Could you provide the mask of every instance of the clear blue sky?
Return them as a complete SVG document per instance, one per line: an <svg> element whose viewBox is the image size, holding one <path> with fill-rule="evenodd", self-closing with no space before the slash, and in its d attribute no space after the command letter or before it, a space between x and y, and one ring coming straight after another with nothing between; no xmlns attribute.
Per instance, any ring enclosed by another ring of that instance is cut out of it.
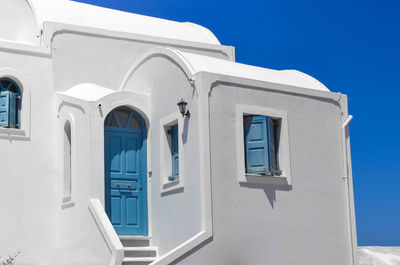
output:
<svg viewBox="0 0 400 265"><path fill-rule="evenodd" d="M80 0L83 2L136 13L178 21L190 21L207 27L215 34L222 44L236 46L236 58L238 62L275 69L296 69L312 75L326 85L331 91L346 93L349 98L349 113L355 116L350 125L358 239L359 245L400 245L400 59L400 1L372 0L333 0L329 1L313 0L261 0L257 1L211 0L194 1L188 0Z"/></svg>

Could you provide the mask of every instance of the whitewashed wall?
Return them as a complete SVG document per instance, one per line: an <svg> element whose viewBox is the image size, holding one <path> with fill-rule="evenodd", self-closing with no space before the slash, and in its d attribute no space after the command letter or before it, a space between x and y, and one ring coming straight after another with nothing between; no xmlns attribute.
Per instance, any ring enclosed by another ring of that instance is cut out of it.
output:
<svg viewBox="0 0 400 265"><path fill-rule="evenodd" d="M154 57L145 62L132 76L125 87L125 91L136 91L144 88L143 92L151 94L151 112L150 133L152 182L151 183L151 216L153 245L159 246L160 256L188 240L201 231L200 200L199 156L198 117L198 91L190 84L187 76L176 64L164 57ZM183 132L179 136L183 142L184 149L179 151L184 157L183 172L183 187L169 192L161 192L160 163L161 159L160 152L160 134L162 134L160 120L171 115L176 114L178 118L182 120ZM186 100L191 114L190 119L182 119L177 105L181 98Z"/></svg>
<svg viewBox="0 0 400 265"><path fill-rule="evenodd" d="M201 54L224 59L229 59L228 56L220 51L214 50L201 49L194 47L185 46L181 47L178 41L176 44L170 43L166 44L158 43L156 38L152 38L152 42L135 39L106 38L103 36L87 36L90 34L72 34L64 33L55 35L53 41L53 53L55 84L55 89L59 91L64 91L78 84L90 82L112 89L118 89L123 79L127 73L131 65L144 53L152 47L163 46L179 47L180 50ZM136 89L141 91L141 87Z"/></svg>
<svg viewBox="0 0 400 265"><path fill-rule="evenodd" d="M212 88L210 100L211 156L212 177L213 238L176 263L183 264L276 264L284 265L303 264L352 265L352 257L349 239L346 183L343 178L342 111L337 101L291 93L285 93L261 88L237 85L218 85ZM288 120L292 185L281 185L239 184L237 176L237 142L243 143L243 139L238 139L235 133L236 123L243 120L236 120L236 108L237 104L265 107L287 111Z"/></svg>
<svg viewBox="0 0 400 265"><path fill-rule="evenodd" d="M119 105L129 105L142 113L149 126L148 156L148 170L152 172L152 181L149 186L149 223L154 245L159 246L161 256L201 231L199 178L198 125L197 105L198 93L177 64L165 58L152 58L130 77L123 92L93 102L58 94L57 91L66 91L74 85L87 82L99 84L117 92L131 66L150 45L69 34L55 36L50 55L44 48L39 56L27 56L22 50L12 53L2 52L0 56L3 66L19 71L25 76L23 85L28 88L32 96L30 113L23 112L24 118L30 115L31 135L19 140L11 140L5 134L0 141L2 155L1 164L4 168L1 180L3 188L1 206L5 213L1 223L4 230L0 242L3 256L16 251L23 252L18 259L21 264L34 264L47 261L62 264L105 264L109 262L110 253L88 209L89 198L104 200L103 122L109 110ZM183 188L162 194L160 179L160 120L171 114L178 116L184 128L181 136L184 146L185 162L183 166ZM72 134L72 192L70 201L63 204L63 130L66 119L71 122ZM191 117L185 120L180 116L177 103L182 98L188 101ZM28 240L14 240L14 235L30 235ZM142 96L138 101L135 92ZM97 106L102 103L102 112ZM17 186L21 193L16 193Z"/></svg>
<svg viewBox="0 0 400 265"><path fill-rule="evenodd" d="M0 50L0 72L1 76L17 77L23 86L23 104L30 102L22 112L23 125L21 131L24 135L14 134L7 134L6 129L2 130L0 134L0 166L1 170L0 177L0 250L3 257L18 251L23 252L18 259L22 262L33 264L43 262L47 262L51 259L50 255L55 251L56 237L58 226L57 220L60 206L57 168L56 167L57 158L55 154L57 146L57 130L55 112L55 96L52 92L51 60L45 55L37 55L15 51Z"/></svg>

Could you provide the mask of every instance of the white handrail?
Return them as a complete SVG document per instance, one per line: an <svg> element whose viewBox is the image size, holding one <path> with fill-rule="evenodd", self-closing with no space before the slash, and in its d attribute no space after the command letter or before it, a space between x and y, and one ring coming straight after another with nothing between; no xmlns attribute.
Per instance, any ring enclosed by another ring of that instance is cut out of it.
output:
<svg viewBox="0 0 400 265"><path fill-rule="evenodd" d="M91 212L94 219L97 224L100 231L102 235L105 240L108 247L111 251L112 255L110 265L121 265L124 257L124 249L121 242L118 237L101 203L99 199L90 199L89 205L89 209Z"/></svg>

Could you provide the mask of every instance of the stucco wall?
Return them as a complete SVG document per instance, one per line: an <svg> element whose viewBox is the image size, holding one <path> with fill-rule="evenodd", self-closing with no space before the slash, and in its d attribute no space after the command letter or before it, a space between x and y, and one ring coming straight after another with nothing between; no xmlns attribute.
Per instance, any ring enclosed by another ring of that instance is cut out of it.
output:
<svg viewBox="0 0 400 265"><path fill-rule="evenodd" d="M57 169L56 184L58 208L57 249L57 256L59 264L69 265L82 264L109 264L111 254L88 208L90 198L99 198L93 195L96 185L94 185L91 175L91 159L93 155L90 143L92 135L90 132L90 105L85 102L65 98L58 96L57 105L57 116L56 130L57 142L54 155L57 159L56 164ZM62 203L64 198L63 191L63 171L64 167L63 146L64 137L63 139L64 125L67 120L71 123L71 198L70 202ZM100 175L97 181L102 181Z"/></svg>
<svg viewBox="0 0 400 265"><path fill-rule="evenodd" d="M74 220L76 224L68 230L61 232L65 244L72 246L80 238L84 243L86 238L96 241L95 231L86 236L75 237L70 231L78 232L92 225L83 212L74 208L86 204L89 197L104 199L104 172L103 123L105 117L112 108L121 105L127 105L142 113L148 124L148 171L152 172L149 187L149 231L152 237L152 245L159 247L159 255L162 255L189 239L201 231L198 139L197 92L191 85L187 77L177 63L163 57L155 57L143 63L137 71L130 76L124 88L124 93L138 93L140 100L135 94L131 95L133 100L126 98L127 94L122 95L114 94L111 99L107 98L92 103L66 100L73 103L63 107L62 115L73 114L75 126L78 152L76 159L75 191L77 194L76 205L70 209L64 210L62 220L64 224ZM52 50L54 81L54 90L65 91L75 85L82 83L92 83L118 91L130 68L142 54L152 47L158 46L158 43L67 33L56 34L52 43ZM188 101L191 117L182 121L185 161L183 166L184 182L183 189L161 194L160 171L160 120L172 114L180 116L177 103L182 98ZM180 49L227 59L225 53L186 47ZM97 104L102 104L100 110ZM76 248L72 247L71 254ZM86 127L89 122L91 127Z"/></svg>
<svg viewBox="0 0 400 265"><path fill-rule="evenodd" d="M36 35L38 32L37 23L32 9L27 0L2 0L1 7L3 14L0 19L0 39L30 44L36 44L40 42Z"/></svg>
<svg viewBox="0 0 400 265"><path fill-rule="evenodd" d="M90 191L88 157L90 157L88 145L88 118L84 116L80 110L70 106L59 107L54 91L51 59L46 54L36 55L17 51L13 52L0 52L0 77L11 77L21 84L22 94L22 128L9 133L3 127L0 133L0 167L2 168L0 176L0 210L0 256L4 257L18 251L22 252L17 259L20 264L99 264L109 261L109 252L88 210L88 201L91 195ZM62 174L63 162L63 148L62 136L66 112L74 115L73 128L73 162L72 199L75 206L67 208L62 208L63 190Z"/></svg>
<svg viewBox="0 0 400 265"><path fill-rule="evenodd" d="M341 112L339 106L333 101L298 95L239 86L218 85L212 89L210 100L211 149L213 226L214 230L213 239L205 243L195 252L190 253L176 263L183 264L272 264L288 265L299 264L325 264L330 265L351 264L351 255L349 245L348 216L346 210L346 196L343 165L341 134ZM240 122L235 119L236 104L260 106L287 111L288 119L292 186L277 186L253 184L239 184L237 177L237 141L244 141L236 138L235 123Z"/></svg>
<svg viewBox="0 0 400 265"><path fill-rule="evenodd" d="M121 84L131 65L145 52L152 47L163 45L154 38L154 42L135 40L129 40L121 38L113 38L98 36L90 36L83 34L78 34L64 33L55 35L52 43L54 63L55 89L58 91L63 91L81 83L85 83L89 82L113 89L118 89ZM227 55L220 52L210 50L185 47L178 47L183 51L189 51L219 58L227 59ZM166 45L170 47L175 45Z"/></svg>
<svg viewBox="0 0 400 265"><path fill-rule="evenodd" d="M73 163L74 167L72 178L72 201L76 204L61 211L59 221L59 247L64 250L63 256L66 264L73 264L79 260L87 262L107 262L109 253L87 209L87 203L90 198L99 198L104 204L104 125L104 119L112 108L122 105L128 106L140 112L148 124L147 148L148 162L147 169L152 173L148 183L149 209L149 232L152 239L152 245L159 247L159 257L201 232L201 202L199 169L198 110L198 93L178 64L164 57L156 56L143 63L130 77L122 92L118 92L94 102L88 102L59 94L57 102L58 118L57 132L59 144L61 144L63 127L65 120L72 118ZM169 192L163 192L160 176L160 150L161 120L172 115L177 116L182 128L181 140L184 148L180 152L184 159L181 181L183 186ZM191 114L190 119L183 119L176 103L182 98L186 99ZM59 193L57 197L61 198L62 176L62 150L57 150L59 158L57 164ZM88 254L84 255L82 249L86 250ZM62 51L58 50L57 57Z"/></svg>
<svg viewBox="0 0 400 265"><path fill-rule="evenodd" d="M188 78L174 62L162 57L154 57L143 64L132 76L125 87L125 91L134 91L143 90L151 95L151 120L150 124L151 166L152 173L151 188L151 211L152 233L152 244L159 247L160 255L164 254L199 233L201 229L200 202L200 193L198 133L198 93L190 84ZM184 187L180 189L165 193L161 193L160 150L160 134L165 132L160 131L161 127L160 120L175 113L182 120L177 104L181 98L186 100L191 114L190 119L184 119L182 123L184 127L181 136L184 149L179 152L184 155L183 173Z"/></svg>
<svg viewBox="0 0 400 265"><path fill-rule="evenodd" d="M55 235L57 227L57 215L59 204L57 200L57 177L55 163L54 151L56 140L56 134L54 110L55 106L54 95L50 92L52 87L51 64L49 58L32 56L27 54L0 51L0 69L1 75L5 74L9 77L15 78L14 71L21 78L23 93L22 98L23 104L30 101L30 108L23 110L21 115L24 122L22 126L26 136L17 136L4 134L4 129L0 136L0 166L1 170L0 177L0 256L6 256L17 251L22 251L19 260L26 263L45 262L49 260L49 250L54 250L56 240Z"/></svg>
<svg viewBox="0 0 400 265"><path fill-rule="evenodd" d="M126 94L102 101L105 113L99 111L97 104L56 94L57 91L64 91L77 84L85 82L96 83L117 91L130 67L143 52L155 44L143 44L136 42L69 34L55 36L50 55L44 48L40 55L29 55L21 51L0 53L2 66L21 72L25 77L24 84L32 97L23 97L24 101L31 100L30 112L23 109L23 118L29 117L30 130L25 126L28 134L24 139L13 140L7 135L0 136L2 175L1 181L3 189L1 204L2 212L0 246L2 256L18 251L23 252L18 259L21 264L46 262L62 264L101 264L109 262L110 253L88 209L89 198L104 200L104 176L103 121L111 105L126 100ZM144 114L149 126L148 169L152 171L152 182L149 186L150 231L153 237L153 245L159 246L159 255L163 254L200 232L200 210L198 134L197 94L178 65L164 58L156 58L147 62L127 83L125 93L134 92L143 94L147 104L132 99L128 104ZM160 157L160 119L172 113L180 115L176 103L182 98L188 101L192 118L183 122L184 130L183 134L185 154L183 189L161 195L161 185L159 177ZM72 120L72 192L71 203L63 204L63 129L66 119ZM199 53L213 53L199 50Z"/></svg>

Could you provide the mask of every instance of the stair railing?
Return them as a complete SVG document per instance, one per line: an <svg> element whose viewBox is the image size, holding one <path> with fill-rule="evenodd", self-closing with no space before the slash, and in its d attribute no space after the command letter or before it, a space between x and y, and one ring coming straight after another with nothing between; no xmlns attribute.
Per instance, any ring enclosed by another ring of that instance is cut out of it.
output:
<svg viewBox="0 0 400 265"><path fill-rule="evenodd" d="M111 251L111 258L110 265L121 265L124 257L124 249L121 242L112 225L99 199L90 199L89 205L89 209L102 235L105 240L108 247Z"/></svg>

